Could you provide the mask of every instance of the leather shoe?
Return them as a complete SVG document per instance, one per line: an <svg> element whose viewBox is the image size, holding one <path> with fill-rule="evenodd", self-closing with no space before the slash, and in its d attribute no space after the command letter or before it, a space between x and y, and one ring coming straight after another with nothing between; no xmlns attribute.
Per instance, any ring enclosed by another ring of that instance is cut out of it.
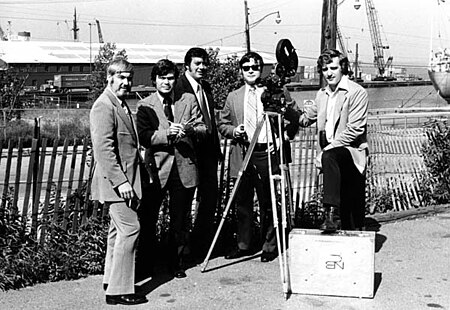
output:
<svg viewBox="0 0 450 310"><path fill-rule="evenodd" d="M273 252L269 252L263 251L261 255L261 262L269 262L273 260L278 256L277 253Z"/></svg>
<svg viewBox="0 0 450 310"><path fill-rule="evenodd" d="M320 230L323 230L324 233L333 233L337 231L339 227L338 226L337 222L335 220L337 208L335 206L329 205L324 205L325 213L325 218L324 222L320 225Z"/></svg>
<svg viewBox="0 0 450 310"><path fill-rule="evenodd" d="M240 258L245 256L249 256L251 255L251 251L249 250L244 250L237 248L225 256L225 259L235 259Z"/></svg>
<svg viewBox="0 0 450 310"><path fill-rule="evenodd" d="M177 278L183 278L187 277L187 276L184 270L182 269L176 269L174 272L174 277Z"/></svg>
<svg viewBox="0 0 450 310"><path fill-rule="evenodd" d="M123 305L133 305L140 304L148 302L148 301L145 296L139 296L135 294L127 294L125 295L106 295L106 303L110 305L122 304Z"/></svg>

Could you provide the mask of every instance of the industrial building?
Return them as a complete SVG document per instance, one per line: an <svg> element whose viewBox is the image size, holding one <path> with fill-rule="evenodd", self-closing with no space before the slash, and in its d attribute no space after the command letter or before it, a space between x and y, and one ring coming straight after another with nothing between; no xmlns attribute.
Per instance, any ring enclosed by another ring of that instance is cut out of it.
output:
<svg viewBox="0 0 450 310"><path fill-rule="evenodd" d="M0 41L0 69L8 68L17 73L28 77L25 83L26 88L37 89L50 80L54 80L55 75L68 74L89 74L92 70L95 57L99 52L99 48L104 45L101 43L32 41L27 38L16 40ZM152 66L160 59L166 58L171 60L182 67L186 51L193 46L171 45L129 44L116 43L116 50L119 51L124 49L129 60L135 67L134 85L151 85L149 78ZM245 47L222 47L211 47L219 49L219 58L235 55L240 58L245 52ZM274 54L260 52L269 69L276 61ZM271 72L268 68L265 72Z"/></svg>

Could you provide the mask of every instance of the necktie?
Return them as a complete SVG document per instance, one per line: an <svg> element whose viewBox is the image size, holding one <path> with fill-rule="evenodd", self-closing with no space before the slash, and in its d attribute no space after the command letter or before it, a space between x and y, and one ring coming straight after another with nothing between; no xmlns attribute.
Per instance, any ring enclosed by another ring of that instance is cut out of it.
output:
<svg viewBox="0 0 450 310"><path fill-rule="evenodd" d="M170 122L172 122L174 121L174 117L172 109L172 102L171 98L164 98L163 103L164 108L164 112L167 118Z"/></svg>
<svg viewBox="0 0 450 310"><path fill-rule="evenodd" d="M200 108L202 112L204 119L206 127L207 125L207 130L210 134L212 129L211 124L211 120L208 109L206 105L207 104L205 99L204 96L203 90L201 84L198 84L198 95Z"/></svg>
<svg viewBox="0 0 450 310"><path fill-rule="evenodd" d="M244 125L249 139L251 140L253 137L255 130L256 130L258 113L256 92L254 88L250 88L249 92L248 93L247 103L245 117L245 121Z"/></svg>

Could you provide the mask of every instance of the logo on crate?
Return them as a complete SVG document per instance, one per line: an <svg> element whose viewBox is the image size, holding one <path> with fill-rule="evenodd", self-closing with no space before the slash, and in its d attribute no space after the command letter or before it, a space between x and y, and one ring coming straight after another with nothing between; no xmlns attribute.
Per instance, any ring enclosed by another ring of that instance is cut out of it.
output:
<svg viewBox="0 0 450 310"><path fill-rule="evenodd" d="M337 254L333 254L329 255L331 256L330 260L326 261L325 263L326 269L335 269L339 268L343 270L344 268L344 263L342 259L342 256Z"/></svg>

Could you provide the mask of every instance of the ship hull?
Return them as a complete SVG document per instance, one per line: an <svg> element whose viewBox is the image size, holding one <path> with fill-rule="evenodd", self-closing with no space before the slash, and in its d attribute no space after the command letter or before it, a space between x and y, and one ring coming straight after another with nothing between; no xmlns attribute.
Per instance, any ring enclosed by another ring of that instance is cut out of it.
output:
<svg viewBox="0 0 450 310"><path fill-rule="evenodd" d="M444 99L450 104L450 72L445 72L447 71L442 72L428 71L429 76L432 83L434 87L438 92L440 96Z"/></svg>

